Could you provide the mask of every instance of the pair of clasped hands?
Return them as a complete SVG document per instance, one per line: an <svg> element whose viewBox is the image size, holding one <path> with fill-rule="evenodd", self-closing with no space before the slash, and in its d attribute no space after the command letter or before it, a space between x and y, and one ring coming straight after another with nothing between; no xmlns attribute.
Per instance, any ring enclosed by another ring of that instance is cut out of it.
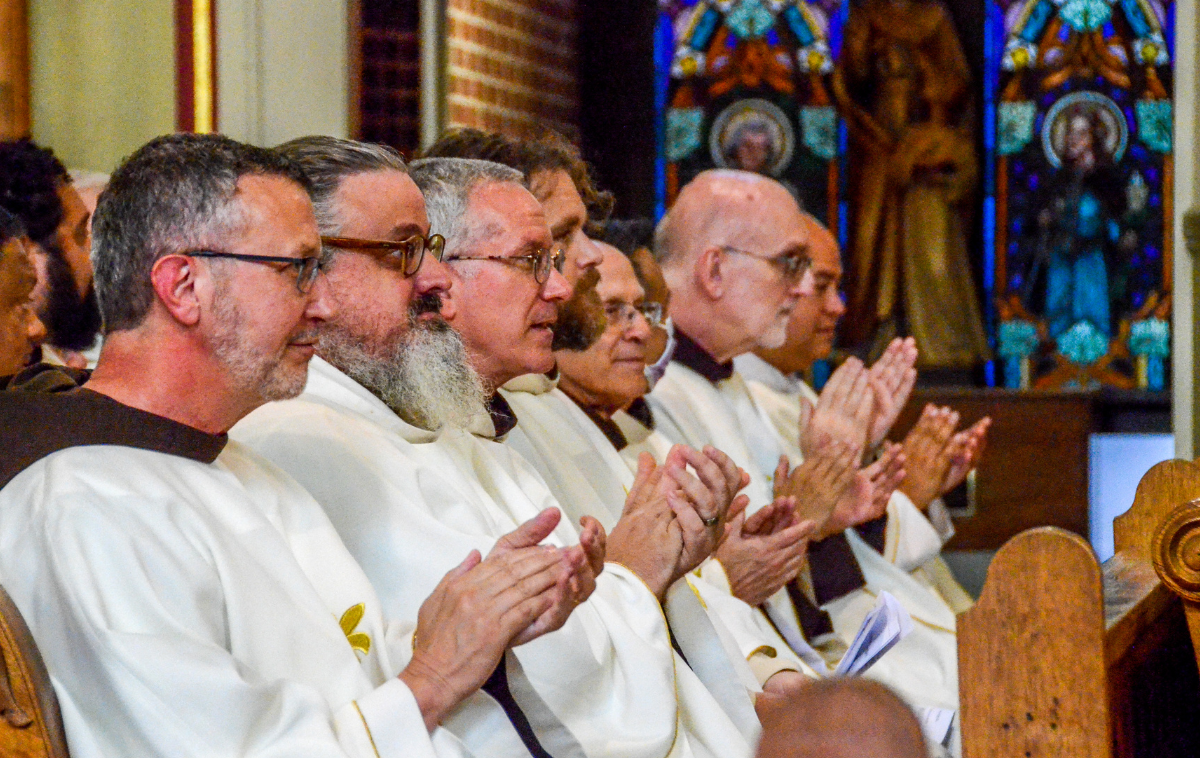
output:
<svg viewBox="0 0 1200 758"><path fill-rule="evenodd" d="M708 446L700 451L677 444L661 466L643 452L620 519L608 536L596 518L582 518L578 545L562 548L539 544L553 532L562 517L558 509L549 508L500 539L485 558L476 550L445 576L419 610L411 662L400 676L413 692L430 729L487 680L506 650L561 628L573 610L590 596L606 561L621 564L636 575L662 603L670 586L713 554L729 530L731 517L742 523L748 498L737 493L749 483L749 476L720 451Z"/></svg>

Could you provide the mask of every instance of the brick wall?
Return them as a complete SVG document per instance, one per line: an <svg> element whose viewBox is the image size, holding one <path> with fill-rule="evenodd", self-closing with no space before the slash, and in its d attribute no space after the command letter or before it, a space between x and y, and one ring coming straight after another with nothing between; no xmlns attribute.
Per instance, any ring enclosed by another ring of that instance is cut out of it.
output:
<svg viewBox="0 0 1200 758"><path fill-rule="evenodd" d="M577 76L577 39L576 0L448 0L446 23L448 67L446 81L448 126L464 126L514 133L534 125L552 125L574 137L578 135L579 103Z"/></svg>

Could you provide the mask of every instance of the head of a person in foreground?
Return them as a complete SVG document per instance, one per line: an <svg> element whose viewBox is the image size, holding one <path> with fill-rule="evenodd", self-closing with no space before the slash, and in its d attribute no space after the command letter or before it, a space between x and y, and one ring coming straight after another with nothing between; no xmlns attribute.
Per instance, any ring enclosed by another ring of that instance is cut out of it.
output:
<svg viewBox="0 0 1200 758"><path fill-rule="evenodd" d="M95 212L93 257L96 291L104 322L105 344L88 388L212 433L223 432L260 404L297 395L303 389L319 326L333 313L320 272L320 241L304 174L282 155L216 135L175 134L154 139L130 156L116 171Z"/></svg>
<svg viewBox="0 0 1200 758"><path fill-rule="evenodd" d="M559 387L581 406L608 418L615 412L626 408L650 390L644 370L648 360L653 330L662 326L661 304L648 300L628 257L615 247L598 242L604 257L597 269L601 276L596 290L605 308L607 324L605 330L594 344L584 351L560 351L555 354L560 372Z"/></svg>
<svg viewBox="0 0 1200 758"><path fill-rule="evenodd" d="M671 314L676 326L720 362L759 348L775 348L784 343L787 322L801 295L811 291L811 277L807 275L809 232L802 212L787 188L767 177L744 171L712 170L703 172L682 189L675 204L658 225L654 251L671 293Z"/></svg>
<svg viewBox="0 0 1200 758"><path fill-rule="evenodd" d="M612 194L599 190L577 147L553 130L545 129L519 136L463 128L448 131L422 154L426 157L453 157L492 161L520 171L527 186L542 206L555 248L561 250L565 257L562 274L572 287L572 295L559 305L559 319L554 338L554 350L583 350L598 338L604 326L602 309L595 291L601 254L586 233L586 229L607 219L613 204Z"/></svg>
<svg viewBox="0 0 1200 758"><path fill-rule="evenodd" d="M27 250L23 227L16 216L0 207L0 377L12 376L28 364L35 350L46 335L46 329L37 315L32 295L37 284L36 271Z"/></svg>
<svg viewBox="0 0 1200 758"><path fill-rule="evenodd" d="M793 374L810 369L815 362L828 357L833 350L837 326L846 309L840 290L843 271L838 243L831 231L810 215L805 214L805 221L809 229L809 251L813 284L812 293L800 296L788 322L784 344L776 348L757 348L754 353L785 374Z"/></svg>
<svg viewBox="0 0 1200 758"><path fill-rule="evenodd" d="M885 685L865 679L834 678L815 681L785 697L781 697L760 709L763 731L756 758L927 758L927 749L918 721L909 707Z"/></svg>
<svg viewBox="0 0 1200 758"><path fill-rule="evenodd" d="M412 176L424 194L432 230L445 236L445 261L449 266L452 281L450 299L454 311L446 317L465 343L472 365L491 392L517 376L550 371L556 365L552 346L558 315L558 305L571 296L572 288L562 273L563 260L556 252L543 207L523 183L521 172L489 161L452 158L428 158L410 164Z"/></svg>

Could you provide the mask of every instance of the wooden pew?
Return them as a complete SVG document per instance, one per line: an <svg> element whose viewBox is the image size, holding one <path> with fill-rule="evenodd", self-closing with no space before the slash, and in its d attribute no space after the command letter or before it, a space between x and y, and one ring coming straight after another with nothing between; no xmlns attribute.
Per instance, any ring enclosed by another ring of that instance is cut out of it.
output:
<svg viewBox="0 0 1200 758"><path fill-rule="evenodd" d="M6 592L0 587L0 755L4 758L69 758L58 704L49 676L31 635L19 612Z"/></svg>
<svg viewBox="0 0 1200 758"><path fill-rule="evenodd" d="M961 731L965 758L1069 756L1073 758L1103 758L1200 756L1200 676L1197 666L1200 643L1200 499L1200 466L1186 461L1167 461L1153 468L1140 482L1132 508L1114 521L1116 555L1101 567L1087 542L1072 533L1050 527L1027 530L1008 541L993 559L979 603L958 618Z"/></svg>

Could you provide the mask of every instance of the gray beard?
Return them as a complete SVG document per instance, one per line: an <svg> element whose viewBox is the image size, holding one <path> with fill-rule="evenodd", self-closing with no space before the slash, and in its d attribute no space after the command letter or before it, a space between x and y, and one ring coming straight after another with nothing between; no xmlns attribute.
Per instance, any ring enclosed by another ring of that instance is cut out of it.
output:
<svg viewBox="0 0 1200 758"><path fill-rule="evenodd" d="M431 431L445 427L466 428L480 415L486 416L486 393L483 381L469 363L466 350L458 333L442 320L426 321L411 319L405 331L373 351L359 338L344 331L335 324L324 326L318 349L321 356L375 395L403 420L414 426Z"/></svg>

